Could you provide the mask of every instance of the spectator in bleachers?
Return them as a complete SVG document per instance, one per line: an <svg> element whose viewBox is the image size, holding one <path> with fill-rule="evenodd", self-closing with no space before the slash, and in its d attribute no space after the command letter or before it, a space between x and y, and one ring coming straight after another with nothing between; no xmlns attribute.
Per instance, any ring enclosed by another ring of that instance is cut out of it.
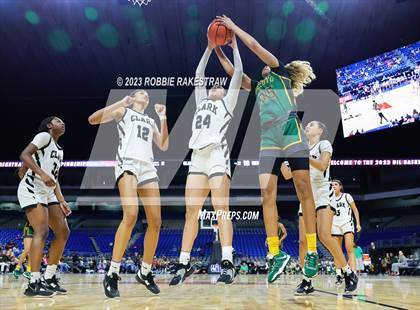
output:
<svg viewBox="0 0 420 310"><path fill-rule="evenodd" d="M363 255L363 251L362 248L354 243L354 252L356 260L356 270L358 274L359 274L364 271Z"/></svg>
<svg viewBox="0 0 420 310"><path fill-rule="evenodd" d="M380 270L379 269L379 254L374 242L371 242L371 244L369 250L369 254L371 261L372 268L371 269L374 274L378 274Z"/></svg>
<svg viewBox="0 0 420 310"><path fill-rule="evenodd" d="M399 274L399 268L406 267L408 266L408 262L407 258L406 258L401 250L399 252L398 262L392 264L392 275L398 276Z"/></svg>
<svg viewBox="0 0 420 310"><path fill-rule="evenodd" d="M13 258L10 253L10 250L3 250L0 255L0 273L8 273L10 269L11 263Z"/></svg>
<svg viewBox="0 0 420 310"><path fill-rule="evenodd" d="M242 260L240 267L239 273L242 275L247 274L249 270L247 262L243 261Z"/></svg>

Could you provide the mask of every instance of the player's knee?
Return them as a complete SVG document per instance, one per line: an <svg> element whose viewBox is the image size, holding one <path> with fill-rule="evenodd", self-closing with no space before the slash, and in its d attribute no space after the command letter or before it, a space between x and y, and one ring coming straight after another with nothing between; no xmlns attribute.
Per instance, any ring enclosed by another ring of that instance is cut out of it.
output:
<svg viewBox="0 0 420 310"><path fill-rule="evenodd" d="M270 203L277 201L276 200L275 189L270 187L262 189L261 188L262 202L264 205Z"/></svg>
<svg viewBox="0 0 420 310"><path fill-rule="evenodd" d="M229 210L229 206L227 205L215 205L214 207L216 214L216 215L221 216L224 218L226 218L228 214Z"/></svg>
<svg viewBox="0 0 420 310"><path fill-rule="evenodd" d="M348 255L352 254L354 249L353 248L351 245L347 245L345 246L346 250L346 251Z"/></svg>
<svg viewBox="0 0 420 310"><path fill-rule="evenodd" d="M306 181L308 180L303 179L301 180L296 180L295 185L296 190L297 194L300 198L305 200L307 198L310 196L312 190L309 182Z"/></svg>
<svg viewBox="0 0 420 310"><path fill-rule="evenodd" d="M154 232L158 232L160 230L161 224L161 218L160 216L156 216L151 219L148 220L148 229L149 229Z"/></svg>
<svg viewBox="0 0 420 310"><path fill-rule="evenodd" d="M192 207L187 207L186 209L185 218L186 222L193 222L198 220L198 210L196 208Z"/></svg>
<svg viewBox="0 0 420 310"><path fill-rule="evenodd" d="M35 229L34 230L34 236L38 236L40 238L45 242L48 237L49 230L48 225L44 225L40 227L38 227Z"/></svg>
<svg viewBox="0 0 420 310"><path fill-rule="evenodd" d="M63 241L67 241L70 235L70 231L67 225L64 226L64 227L60 229L58 233L56 234L56 238L61 240Z"/></svg>
<svg viewBox="0 0 420 310"><path fill-rule="evenodd" d="M134 227L137 221L137 216L138 218L137 212L130 212L123 215L123 222L126 227Z"/></svg>
<svg viewBox="0 0 420 310"><path fill-rule="evenodd" d="M327 232L329 231L323 229L319 229L318 232L318 237L323 244L328 244L331 240L331 232Z"/></svg>

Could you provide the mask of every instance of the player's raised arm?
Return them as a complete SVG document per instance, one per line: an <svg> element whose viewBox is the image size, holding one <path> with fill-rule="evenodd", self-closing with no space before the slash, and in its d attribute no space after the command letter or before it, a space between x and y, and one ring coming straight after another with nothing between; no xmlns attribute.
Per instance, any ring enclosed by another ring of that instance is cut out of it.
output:
<svg viewBox="0 0 420 310"><path fill-rule="evenodd" d="M153 139L155 143L159 148L160 150L165 151L168 149L169 145L169 139L167 123L166 110L166 106L162 104L156 104L155 106L155 110L159 117L161 129L160 132L155 123L155 127Z"/></svg>
<svg viewBox="0 0 420 310"><path fill-rule="evenodd" d="M215 49L216 54L222 66L227 74L232 77L234 73L234 66L226 56L220 46L217 46ZM244 72L242 75L242 80L241 87L247 91L251 91L251 80L248 75L247 76Z"/></svg>
<svg viewBox="0 0 420 310"><path fill-rule="evenodd" d="M102 123L106 123L113 120L120 120L124 114L126 108L132 105L133 101L133 98L129 96L125 96L122 100L118 101L111 105L101 109L95 112L89 116L88 121L91 125L97 125Z"/></svg>
<svg viewBox="0 0 420 310"><path fill-rule="evenodd" d="M236 40L235 36L233 36L231 46L233 50L234 60L234 72L231 80L229 86L226 97L227 104L227 108L231 114L232 113L237 103L239 93L242 81L243 67Z"/></svg>
<svg viewBox="0 0 420 310"><path fill-rule="evenodd" d="M209 39L208 44L208 45L201 58L196 70L195 75L196 78L203 78L204 80L205 75L205 69L212 51L215 46ZM199 82L197 86L195 88L195 94L196 104L198 105L203 99L207 97L207 93L204 81L205 80Z"/></svg>
<svg viewBox="0 0 420 310"><path fill-rule="evenodd" d="M225 15L221 16L216 17L217 22L221 23L229 29L231 29L242 41L248 48L252 51L267 65L272 68L275 68L279 66L279 61L276 57L263 47L259 43L256 39L236 25L230 18Z"/></svg>

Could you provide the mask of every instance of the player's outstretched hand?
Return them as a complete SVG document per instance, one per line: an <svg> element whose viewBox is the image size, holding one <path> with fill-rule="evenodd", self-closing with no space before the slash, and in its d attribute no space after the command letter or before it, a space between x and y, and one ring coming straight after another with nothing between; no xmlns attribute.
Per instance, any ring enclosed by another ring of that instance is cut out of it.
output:
<svg viewBox="0 0 420 310"><path fill-rule="evenodd" d="M226 27L231 30L234 30L235 24L230 18L223 14L222 16L216 16L216 21L222 24Z"/></svg>
<svg viewBox="0 0 420 310"><path fill-rule="evenodd" d="M357 228L357 232L360 232L362 228L361 227L360 225L357 225L356 230Z"/></svg>

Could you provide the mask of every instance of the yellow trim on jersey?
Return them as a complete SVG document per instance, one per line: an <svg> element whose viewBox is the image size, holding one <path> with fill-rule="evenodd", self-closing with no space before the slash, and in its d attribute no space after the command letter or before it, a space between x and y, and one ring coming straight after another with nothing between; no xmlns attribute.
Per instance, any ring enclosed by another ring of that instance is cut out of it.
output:
<svg viewBox="0 0 420 310"><path fill-rule="evenodd" d="M291 79L284 76L280 75L275 72L271 70L270 72L271 72L281 78L287 79L287 80L291 81Z"/></svg>
<svg viewBox="0 0 420 310"><path fill-rule="evenodd" d="M279 77L279 78L283 85L287 96L289 100L289 103L293 106L297 105L294 102L292 105L292 102L288 93L288 87L287 89L283 80L284 79L286 79L290 81L292 80L286 77L284 77L272 71L270 72L272 73L278 77Z"/></svg>
<svg viewBox="0 0 420 310"><path fill-rule="evenodd" d="M299 139L299 141L294 142L286 146L284 149L285 150L291 146L295 144L301 143L302 141L301 134L301 130L299 124L296 119L294 119L298 129Z"/></svg>
<svg viewBox="0 0 420 310"><path fill-rule="evenodd" d="M296 106L296 105L293 101L293 104L288 93L288 89L287 89L283 80L281 76L279 75L278 75L283 85L288 99L291 106Z"/></svg>

